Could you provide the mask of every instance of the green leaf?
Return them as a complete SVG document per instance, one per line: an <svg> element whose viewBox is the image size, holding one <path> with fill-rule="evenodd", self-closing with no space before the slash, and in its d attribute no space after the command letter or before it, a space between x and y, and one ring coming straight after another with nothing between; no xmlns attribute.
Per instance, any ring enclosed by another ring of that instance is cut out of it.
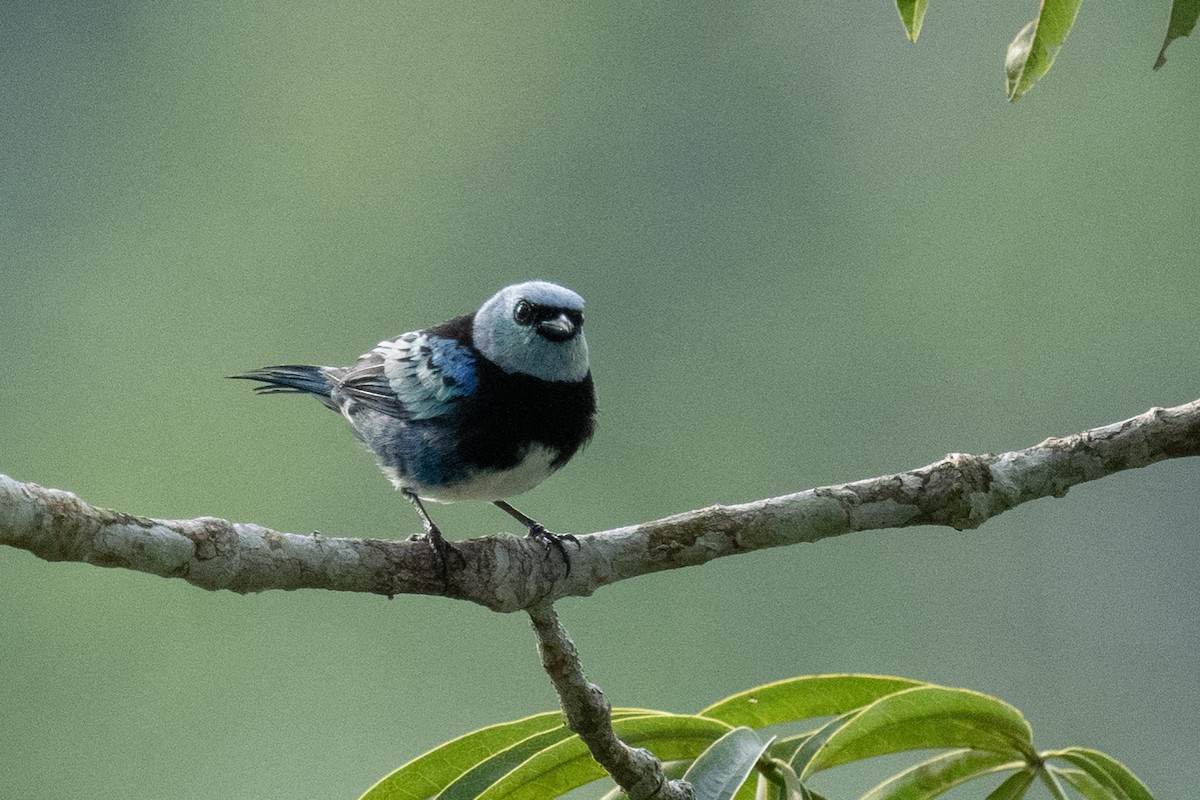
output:
<svg viewBox="0 0 1200 800"><path fill-rule="evenodd" d="M763 685L731 696L700 711L699 715L724 722L730 725L757 728L788 722L843 713L866 705L886 695L908 688L927 685L923 682L890 676L843 674L831 674L799 677Z"/></svg>
<svg viewBox="0 0 1200 800"><path fill-rule="evenodd" d="M438 796L437 800L472 800L496 781L533 755L575 735L563 725L548 731L531 736L494 754L463 773L455 780L446 786ZM644 710L618 709L612 712L614 720L637 716L644 716L648 713Z"/></svg>
<svg viewBox="0 0 1200 800"><path fill-rule="evenodd" d="M1101 752L1085 748L1072 747L1061 750L1044 753L1043 758L1062 760L1082 770L1098 781L1109 792L1111 796L1120 800L1153 800L1148 788L1122 763Z"/></svg>
<svg viewBox="0 0 1200 800"><path fill-rule="evenodd" d="M927 0L896 0L896 6L910 42L916 42L922 26L927 6Z"/></svg>
<svg viewBox="0 0 1200 800"><path fill-rule="evenodd" d="M987 796L986 800L1019 800L1024 797L1035 776L1034 770L1025 769L1011 775Z"/></svg>
<svg viewBox="0 0 1200 800"><path fill-rule="evenodd" d="M763 791L759 796L763 800L795 800L788 793L785 787L777 783L769 782L763 787Z"/></svg>
<svg viewBox="0 0 1200 800"><path fill-rule="evenodd" d="M1030 727L1018 710L997 699L974 691L927 685L900 691L887 696L856 712L818 747L801 773L802 778L823 769L878 755L916 749L941 748L968 748L1004 754L1011 759L1034 760L1037 755L1032 746Z"/></svg>
<svg viewBox="0 0 1200 800"><path fill-rule="evenodd" d="M604 776L605 772L592 757L586 746L578 737L572 737L540 751L503 776L478 796L479 800L540 800L557 796ZM731 727L714 720L688 715L656 714L617 720L612 725L617 736L630 747L645 747L662 761L693 760L711 744L729 731Z"/></svg>
<svg viewBox="0 0 1200 800"><path fill-rule="evenodd" d="M858 712L856 710L830 720L825 725L813 732L796 737L792 737L778 744L785 746L794 746L794 750L785 756L785 760L798 775L803 776L807 774L808 768L812 761L832 736L852 721Z"/></svg>
<svg viewBox="0 0 1200 800"><path fill-rule="evenodd" d="M1159 69L1166 63L1165 50L1175 39L1189 36L1195 27L1200 16L1200 0L1174 0L1167 31L1164 41L1154 65L1155 70Z"/></svg>
<svg viewBox="0 0 1200 800"><path fill-rule="evenodd" d="M761 776L751 773L734 795L734 800L755 800L758 796L758 788Z"/></svg>
<svg viewBox="0 0 1200 800"><path fill-rule="evenodd" d="M809 789L797 782L789 789L778 784L767 782L762 793L755 796L762 800L826 800L823 796Z"/></svg>
<svg viewBox="0 0 1200 800"><path fill-rule="evenodd" d="M792 762L798 752L798 748L803 747L810 739L826 730L829 725L837 720L831 720L817 729L798 734L780 738L773 742L768 751L769 756L780 760L788 764Z"/></svg>
<svg viewBox="0 0 1200 800"><path fill-rule="evenodd" d="M694 762L682 778L692 785L695 800L731 800L746 781L759 758L771 742L771 738L763 738L748 727L739 727L727 733L712 744Z"/></svg>
<svg viewBox="0 0 1200 800"><path fill-rule="evenodd" d="M619 800L624 797L624 792L619 786L615 786L602 796L601 796L599 800Z"/></svg>
<svg viewBox="0 0 1200 800"><path fill-rule="evenodd" d="M574 735L564 725L556 729L532 736L495 754L491 758L484 760L462 774L438 795L438 800L471 800L501 777L535 754Z"/></svg>
<svg viewBox="0 0 1200 800"><path fill-rule="evenodd" d="M1115 800L1116 796L1108 791L1094 778L1084 771L1075 769L1064 769L1050 768L1054 773L1069 785L1086 800Z"/></svg>
<svg viewBox="0 0 1200 800"><path fill-rule="evenodd" d="M1038 17L1023 27L1008 46L1005 60L1006 82L1006 92L1010 101L1016 101L1036 83L1050 68L1074 22L1082 0L1042 0Z"/></svg>
<svg viewBox="0 0 1200 800"><path fill-rule="evenodd" d="M954 788L975 779L1001 771L1024 768L1026 764L1022 761L1014 761L1006 754L972 750L954 750L931 758L885 781L863 796L860 800L929 800L940 796Z"/></svg>
<svg viewBox="0 0 1200 800"><path fill-rule="evenodd" d="M549 712L511 722L498 724L468 733L434 749L407 763L379 781L363 795L360 800L426 800L436 795L465 772L494 754L527 738L562 726L562 712Z"/></svg>
<svg viewBox="0 0 1200 800"><path fill-rule="evenodd" d="M520 720L491 726L466 734L419 757L384 777L363 795L359 800L425 800L445 792L442 798L472 796L531 755L557 742L575 736L562 725L563 719L561 712L549 712ZM616 709L612 711L614 720L626 717L651 715L661 713L640 709Z"/></svg>
<svg viewBox="0 0 1200 800"><path fill-rule="evenodd" d="M1048 768L1044 767L1037 773L1049 791L1054 800L1068 800L1066 793L1058 779L1056 772Z"/></svg>

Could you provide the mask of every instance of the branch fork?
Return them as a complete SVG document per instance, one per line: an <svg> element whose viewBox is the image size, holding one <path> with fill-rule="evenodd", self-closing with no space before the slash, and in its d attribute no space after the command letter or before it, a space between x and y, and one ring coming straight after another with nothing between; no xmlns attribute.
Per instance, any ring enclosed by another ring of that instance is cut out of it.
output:
<svg viewBox="0 0 1200 800"><path fill-rule="evenodd" d="M955 454L918 469L731 506L715 506L636 525L576 537L579 547L569 547L570 570L559 553L530 537L486 536L454 543L464 562L445 577L428 543L285 533L250 523L234 523L214 517L180 520L153 519L96 507L67 492L18 481L0 473L0 544L22 549L48 561L72 561L130 569L184 580L200 588L244 593L309 588L381 594L433 594L474 602L500 612L527 611L538 638L544 667L553 682L570 727L633 800L691 800L691 788L683 781L668 781L651 753L624 745L613 732L610 707L599 688L586 680L574 646L559 622L551 603L563 597L589 595L600 587L651 572L679 568L758 549L815 541L851 532L926 525L971 529L1018 505L1041 497L1062 497L1074 485L1167 459L1200 455L1200 399L1174 408L1154 408L1129 419L1003 454Z"/></svg>

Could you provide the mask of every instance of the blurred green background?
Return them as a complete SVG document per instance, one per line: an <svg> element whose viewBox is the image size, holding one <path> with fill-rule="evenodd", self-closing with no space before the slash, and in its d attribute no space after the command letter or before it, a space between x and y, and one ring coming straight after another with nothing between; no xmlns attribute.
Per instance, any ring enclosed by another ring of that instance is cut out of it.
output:
<svg viewBox="0 0 1200 800"><path fill-rule="evenodd" d="M6 3L0 24L0 471L130 512L173 518L209 514L301 532L400 538L419 525L336 416L305 399L261 398L222 376L272 362L346 363L380 339L471 310L503 284L540 276L582 292L603 414L598 437L582 456L518 505L556 530L582 532L924 465L950 451L1004 451L1200 396L1200 244L1197 240L1200 48L1182 39L1162 73L1150 72L1169 10L1107 0L1089 1L1049 77L1016 106L1003 101L1003 47L1036 10L1032 1L933 5L919 45L907 44L891 3L332 3L226 2ZM1126 761L1161 798L1188 796L1200 780L1192 755L1200 751L1200 463L1191 459L1123 474L1014 511L974 532L922 529L862 534L641 578L559 606L593 677L614 703L689 712L745 687L797 674L838 671L893 673L996 693L1028 714L1039 746L1092 745ZM242 597L133 573L42 561L10 548L0 552L0 796L18 798L352 798L395 766L461 732L553 707L525 619L442 600L301 592ZM451 538L513 529L494 508L472 503L436 509ZM863 785L835 772L823 785L835 793Z"/></svg>

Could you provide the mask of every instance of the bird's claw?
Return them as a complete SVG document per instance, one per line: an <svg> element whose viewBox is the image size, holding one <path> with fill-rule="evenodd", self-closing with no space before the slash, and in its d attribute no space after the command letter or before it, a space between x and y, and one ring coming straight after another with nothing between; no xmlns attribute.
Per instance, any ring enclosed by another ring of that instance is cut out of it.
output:
<svg viewBox="0 0 1200 800"><path fill-rule="evenodd" d="M445 539L436 527L432 527L423 537L430 547L439 565L439 571L443 584L448 586L449 568L449 559L452 555L458 562L459 568L465 568L466 560L459 550Z"/></svg>
<svg viewBox="0 0 1200 800"><path fill-rule="evenodd" d="M577 549L581 548L578 538L571 534L556 534L549 531L538 522L528 528L528 537L540 541L545 547L544 558L548 558L552 549L557 550L562 557L566 566L566 576L570 576L571 564L570 558L563 543L565 541L569 541L575 544Z"/></svg>

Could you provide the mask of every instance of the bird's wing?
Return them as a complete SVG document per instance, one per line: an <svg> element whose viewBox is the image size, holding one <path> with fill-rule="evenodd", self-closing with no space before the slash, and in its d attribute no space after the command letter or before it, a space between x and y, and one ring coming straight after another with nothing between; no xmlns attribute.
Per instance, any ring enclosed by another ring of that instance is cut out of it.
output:
<svg viewBox="0 0 1200 800"><path fill-rule="evenodd" d="M457 400L474 392L477 384L474 351L460 342L418 330L380 343L343 374L338 381L338 388L342 394L366 407L397 418L408 420L433 418L448 412Z"/></svg>

